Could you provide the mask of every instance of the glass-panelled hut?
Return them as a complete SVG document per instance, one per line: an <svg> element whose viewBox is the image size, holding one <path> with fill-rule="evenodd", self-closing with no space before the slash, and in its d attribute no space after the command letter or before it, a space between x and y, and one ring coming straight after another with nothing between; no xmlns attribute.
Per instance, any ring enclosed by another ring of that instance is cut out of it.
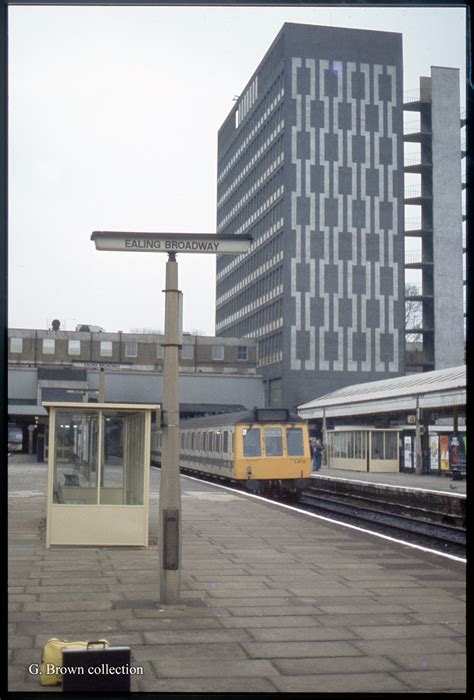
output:
<svg viewBox="0 0 474 700"><path fill-rule="evenodd" d="M342 429L328 430L326 434L328 452L327 457L327 465L332 468L368 472L399 472L399 430L363 429Z"/></svg>
<svg viewBox="0 0 474 700"><path fill-rule="evenodd" d="M148 504L151 422L152 413L159 410L159 406L151 405L88 403L56 403L46 402L42 404L49 412L48 492L46 545L148 545Z"/></svg>

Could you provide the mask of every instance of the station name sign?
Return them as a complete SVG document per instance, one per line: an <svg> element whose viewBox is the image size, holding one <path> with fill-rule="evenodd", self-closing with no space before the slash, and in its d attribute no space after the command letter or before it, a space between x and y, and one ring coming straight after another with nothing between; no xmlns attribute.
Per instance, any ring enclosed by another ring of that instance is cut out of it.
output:
<svg viewBox="0 0 474 700"><path fill-rule="evenodd" d="M247 251L252 240L251 236L219 236L215 234L142 233L97 231L92 233L91 239L95 242L96 250L145 252L182 253L227 254L239 254Z"/></svg>

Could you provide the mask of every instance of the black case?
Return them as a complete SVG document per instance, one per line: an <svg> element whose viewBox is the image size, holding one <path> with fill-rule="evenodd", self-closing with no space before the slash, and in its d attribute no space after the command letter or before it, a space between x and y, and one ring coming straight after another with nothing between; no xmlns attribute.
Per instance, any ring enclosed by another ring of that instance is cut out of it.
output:
<svg viewBox="0 0 474 700"><path fill-rule="evenodd" d="M97 642L90 642L87 649L63 649L63 666L67 669L76 669L76 672L66 671L62 677L62 687L64 692L76 691L83 692L97 691L122 692L130 692L130 647L111 647L97 648Z"/></svg>

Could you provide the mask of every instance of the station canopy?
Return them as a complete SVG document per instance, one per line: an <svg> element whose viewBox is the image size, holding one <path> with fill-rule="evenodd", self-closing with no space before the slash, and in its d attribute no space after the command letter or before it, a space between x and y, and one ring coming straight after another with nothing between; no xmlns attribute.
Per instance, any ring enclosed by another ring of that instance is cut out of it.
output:
<svg viewBox="0 0 474 700"><path fill-rule="evenodd" d="M418 402L419 408L437 408L466 405L466 365L456 367L414 374L372 382L356 384L342 388L299 406L298 413L303 419L359 415L408 410L414 411Z"/></svg>

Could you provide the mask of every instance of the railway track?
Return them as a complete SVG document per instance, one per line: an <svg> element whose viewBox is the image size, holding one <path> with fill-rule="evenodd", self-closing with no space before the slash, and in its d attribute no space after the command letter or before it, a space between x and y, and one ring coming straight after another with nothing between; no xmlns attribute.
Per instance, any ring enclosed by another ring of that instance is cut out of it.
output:
<svg viewBox="0 0 474 700"><path fill-rule="evenodd" d="M395 514L378 508L358 505L331 498L309 494L305 494L300 499L300 504L309 507L315 512L327 514L329 513L333 516L344 516L346 520L359 525L363 523L378 525L393 532L401 532L431 540L439 545L454 545L458 548L465 549L466 541L466 533L465 529L451 525L446 525L425 520L408 515Z"/></svg>

